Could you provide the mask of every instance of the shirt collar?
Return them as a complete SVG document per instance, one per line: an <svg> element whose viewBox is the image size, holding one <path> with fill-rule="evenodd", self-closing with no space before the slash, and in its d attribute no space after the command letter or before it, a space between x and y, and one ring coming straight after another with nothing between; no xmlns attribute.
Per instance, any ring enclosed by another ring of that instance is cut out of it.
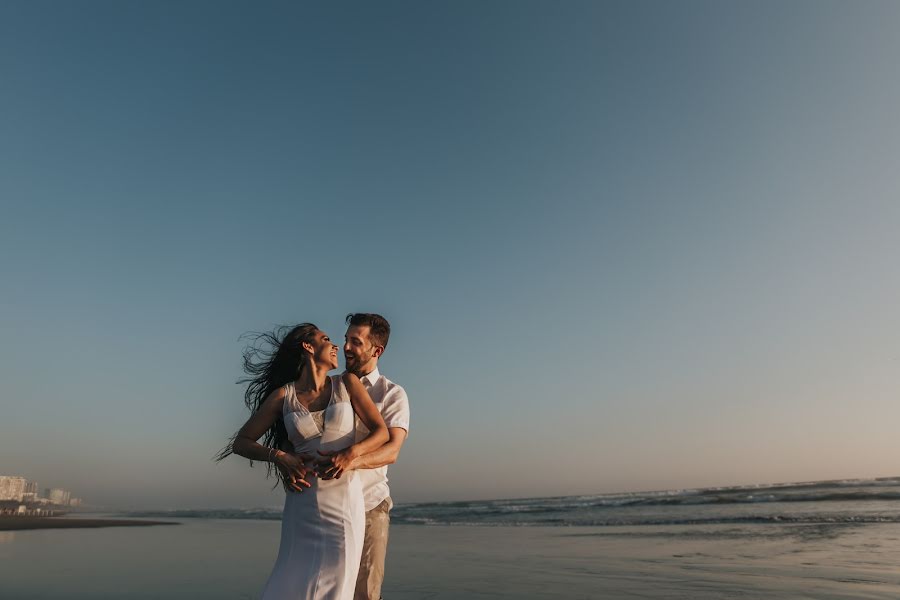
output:
<svg viewBox="0 0 900 600"><path fill-rule="evenodd" d="M367 381L370 386L374 384L380 377L380 373L377 367L368 374L359 379L365 384Z"/></svg>

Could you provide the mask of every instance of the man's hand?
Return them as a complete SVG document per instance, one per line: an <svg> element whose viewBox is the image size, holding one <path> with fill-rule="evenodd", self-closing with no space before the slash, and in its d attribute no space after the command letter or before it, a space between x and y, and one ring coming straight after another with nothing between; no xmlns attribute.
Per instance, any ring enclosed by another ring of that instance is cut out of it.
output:
<svg viewBox="0 0 900 600"><path fill-rule="evenodd" d="M339 479L345 471L353 469L353 465L355 458L351 449L349 448L338 452L317 451L325 460L320 458L317 462L317 474L320 478L325 480L334 479Z"/></svg>
<svg viewBox="0 0 900 600"><path fill-rule="evenodd" d="M314 457L310 455L300 455L279 451L275 458L275 464L282 476L284 486L286 491L303 492L305 488L309 488L311 485L306 479L307 474L313 470L307 466L306 462Z"/></svg>

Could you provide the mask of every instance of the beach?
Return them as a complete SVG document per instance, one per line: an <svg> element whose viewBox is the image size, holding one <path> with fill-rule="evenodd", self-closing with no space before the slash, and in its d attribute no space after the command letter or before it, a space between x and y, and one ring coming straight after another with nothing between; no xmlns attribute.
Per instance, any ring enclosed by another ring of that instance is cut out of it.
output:
<svg viewBox="0 0 900 600"><path fill-rule="evenodd" d="M0 515L0 584L0 600L256 600L266 588L276 600L349 594L360 563L367 588L379 587L384 556L383 600L761 599L900 600L900 271L894 262L900 254L900 2L663 0L308 2L0 0L0 273Z"/></svg>
<svg viewBox="0 0 900 600"><path fill-rule="evenodd" d="M532 599L571 598L678 598L687 599L756 598L900 598L900 571L893 562L900 553L900 526L894 524L847 528L834 536L819 537L814 528L793 525L750 539L728 526L665 526L651 530L624 527L599 530L595 528L502 527L494 528L464 527L399 527L393 532L389 590L391 599L524 598Z"/></svg>
<svg viewBox="0 0 900 600"><path fill-rule="evenodd" d="M828 526L801 524L735 526L726 524L640 527L454 526L393 525L384 594L388 600L607 598L753 598L884 599L900 597L900 571L895 563L900 553L900 525L893 522ZM280 523L272 520L183 519L181 528L164 527L0 532L0 597L27 600L150 599L257 598L275 560Z"/></svg>

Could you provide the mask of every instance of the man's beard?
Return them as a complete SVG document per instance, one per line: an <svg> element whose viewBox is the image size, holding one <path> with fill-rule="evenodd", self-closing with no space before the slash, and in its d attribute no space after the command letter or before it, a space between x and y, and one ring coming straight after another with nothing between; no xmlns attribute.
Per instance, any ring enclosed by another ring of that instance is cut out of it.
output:
<svg viewBox="0 0 900 600"><path fill-rule="evenodd" d="M352 358L345 355L346 370L350 372L358 375L361 368L371 359L371 355L359 354Z"/></svg>

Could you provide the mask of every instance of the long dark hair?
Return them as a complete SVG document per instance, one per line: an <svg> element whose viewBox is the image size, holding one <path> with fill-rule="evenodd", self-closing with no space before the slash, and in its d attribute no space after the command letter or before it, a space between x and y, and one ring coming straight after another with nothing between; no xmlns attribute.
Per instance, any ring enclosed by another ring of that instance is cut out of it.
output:
<svg viewBox="0 0 900 600"><path fill-rule="evenodd" d="M239 385L247 384L244 396L244 403L252 414L258 411L267 397L274 391L287 384L298 379L305 365L302 343L313 343L318 327L310 323L302 323L294 326L282 326L270 332L254 332L242 335L240 339L249 341L243 352L243 369L247 376L236 381ZM280 449L288 439L283 419L279 417L276 421L265 433L261 443L266 447ZM215 456L216 460L220 461L232 454L232 445L234 441L233 436L228 445ZM267 476L274 474L279 480L281 476L272 463L267 463Z"/></svg>

